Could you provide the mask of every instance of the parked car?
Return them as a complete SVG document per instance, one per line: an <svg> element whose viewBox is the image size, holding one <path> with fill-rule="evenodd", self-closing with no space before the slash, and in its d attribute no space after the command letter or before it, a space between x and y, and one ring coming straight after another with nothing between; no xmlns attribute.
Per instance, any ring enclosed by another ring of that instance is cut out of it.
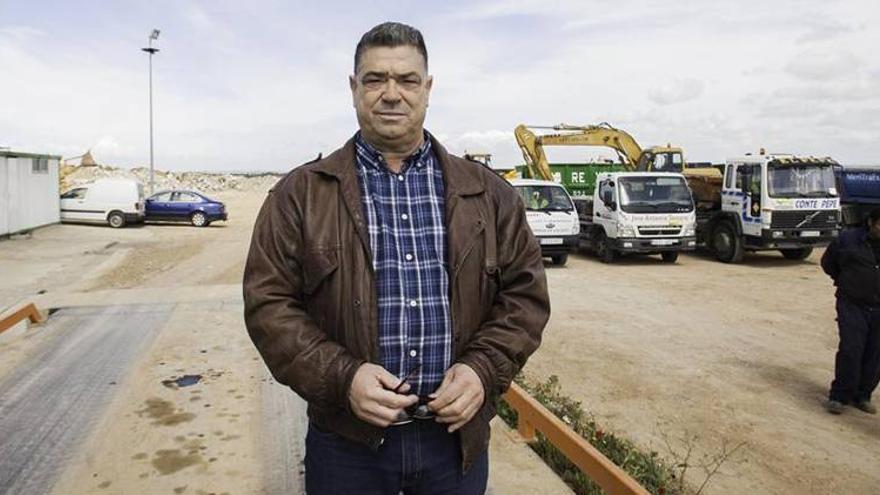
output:
<svg viewBox="0 0 880 495"><path fill-rule="evenodd" d="M188 222L197 227L207 227L212 221L227 220L227 212L223 203L209 198L197 192L188 190L170 190L157 193L146 199L146 221L155 221Z"/></svg>
<svg viewBox="0 0 880 495"><path fill-rule="evenodd" d="M143 221L145 213L143 186L135 180L118 178L105 178L71 189L60 196L60 217L62 222L79 222L106 223L115 228L119 228L131 223L138 223Z"/></svg>

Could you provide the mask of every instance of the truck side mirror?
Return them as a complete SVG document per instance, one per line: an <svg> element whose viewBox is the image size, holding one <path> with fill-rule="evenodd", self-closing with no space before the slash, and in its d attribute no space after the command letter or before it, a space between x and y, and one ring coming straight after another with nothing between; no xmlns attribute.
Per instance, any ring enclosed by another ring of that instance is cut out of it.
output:
<svg viewBox="0 0 880 495"><path fill-rule="evenodd" d="M617 206L616 202L612 201L608 204L608 206L609 210L614 211L616 211L617 207Z"/></svg>
<svg viewBox="0 0 880 495"><path fill-rule="evenodd" d="M606 190L602 192L602 199L603 203L610 208L610 206L613 202L612 192L610 189L606 189Z"/></svg>

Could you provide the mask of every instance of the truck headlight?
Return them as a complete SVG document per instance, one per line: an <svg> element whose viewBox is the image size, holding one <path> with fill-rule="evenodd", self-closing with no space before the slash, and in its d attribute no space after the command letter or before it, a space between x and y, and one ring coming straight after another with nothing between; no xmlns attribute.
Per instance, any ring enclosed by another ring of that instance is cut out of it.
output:
<svg viewBox="0 0 880 495"><path fill-rule="evenodd" d="M635 231L633 225L622 224L618 224L618 237L635 237Z"/></svg>
<svg viewBox="0 0 880 495"><path fill-rule="evenodd" d="M683 236L686 237L690 237L695 236L695 225L691 224L684 227L683 232Z"/></svg>

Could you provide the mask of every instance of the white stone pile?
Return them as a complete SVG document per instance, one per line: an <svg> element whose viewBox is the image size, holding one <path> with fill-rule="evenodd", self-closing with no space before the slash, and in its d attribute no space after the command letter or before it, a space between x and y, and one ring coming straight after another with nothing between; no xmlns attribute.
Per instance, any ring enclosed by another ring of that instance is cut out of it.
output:
<svg viewBox="0 0 880 495"><path fill-rule="evenodd" d="M225 191L264 191L269 189L281 178L282 174L272 173L246 174L196 172L180 172L155 170L154 174L155 192L171 189L182 189L193 190L205 193ZM137 180L147 188L149 181L149 169L145 167L140 167L128 169L102 165L96 166L80 166L68 168L68 172L61 171L65 177L64 181L69 189L103 178L117 177Z"/></svg>

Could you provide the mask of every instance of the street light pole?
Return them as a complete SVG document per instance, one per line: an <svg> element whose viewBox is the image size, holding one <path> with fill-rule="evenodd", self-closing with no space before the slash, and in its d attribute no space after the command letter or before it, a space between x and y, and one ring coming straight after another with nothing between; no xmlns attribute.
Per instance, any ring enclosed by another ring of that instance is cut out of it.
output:
<svg viewBox="0 0 880 495"><path fill-rule="evenodd" d="M152 76L152 58L155 53L159 52L159 49L153 47L153 41L158 39L160 32L158 29L153 29L148 38L149 47L141 49L149 54L149 125L150 147L150 172L149 187L150 195L154 194L154 157L153 134L153 99Z"/></svg>

